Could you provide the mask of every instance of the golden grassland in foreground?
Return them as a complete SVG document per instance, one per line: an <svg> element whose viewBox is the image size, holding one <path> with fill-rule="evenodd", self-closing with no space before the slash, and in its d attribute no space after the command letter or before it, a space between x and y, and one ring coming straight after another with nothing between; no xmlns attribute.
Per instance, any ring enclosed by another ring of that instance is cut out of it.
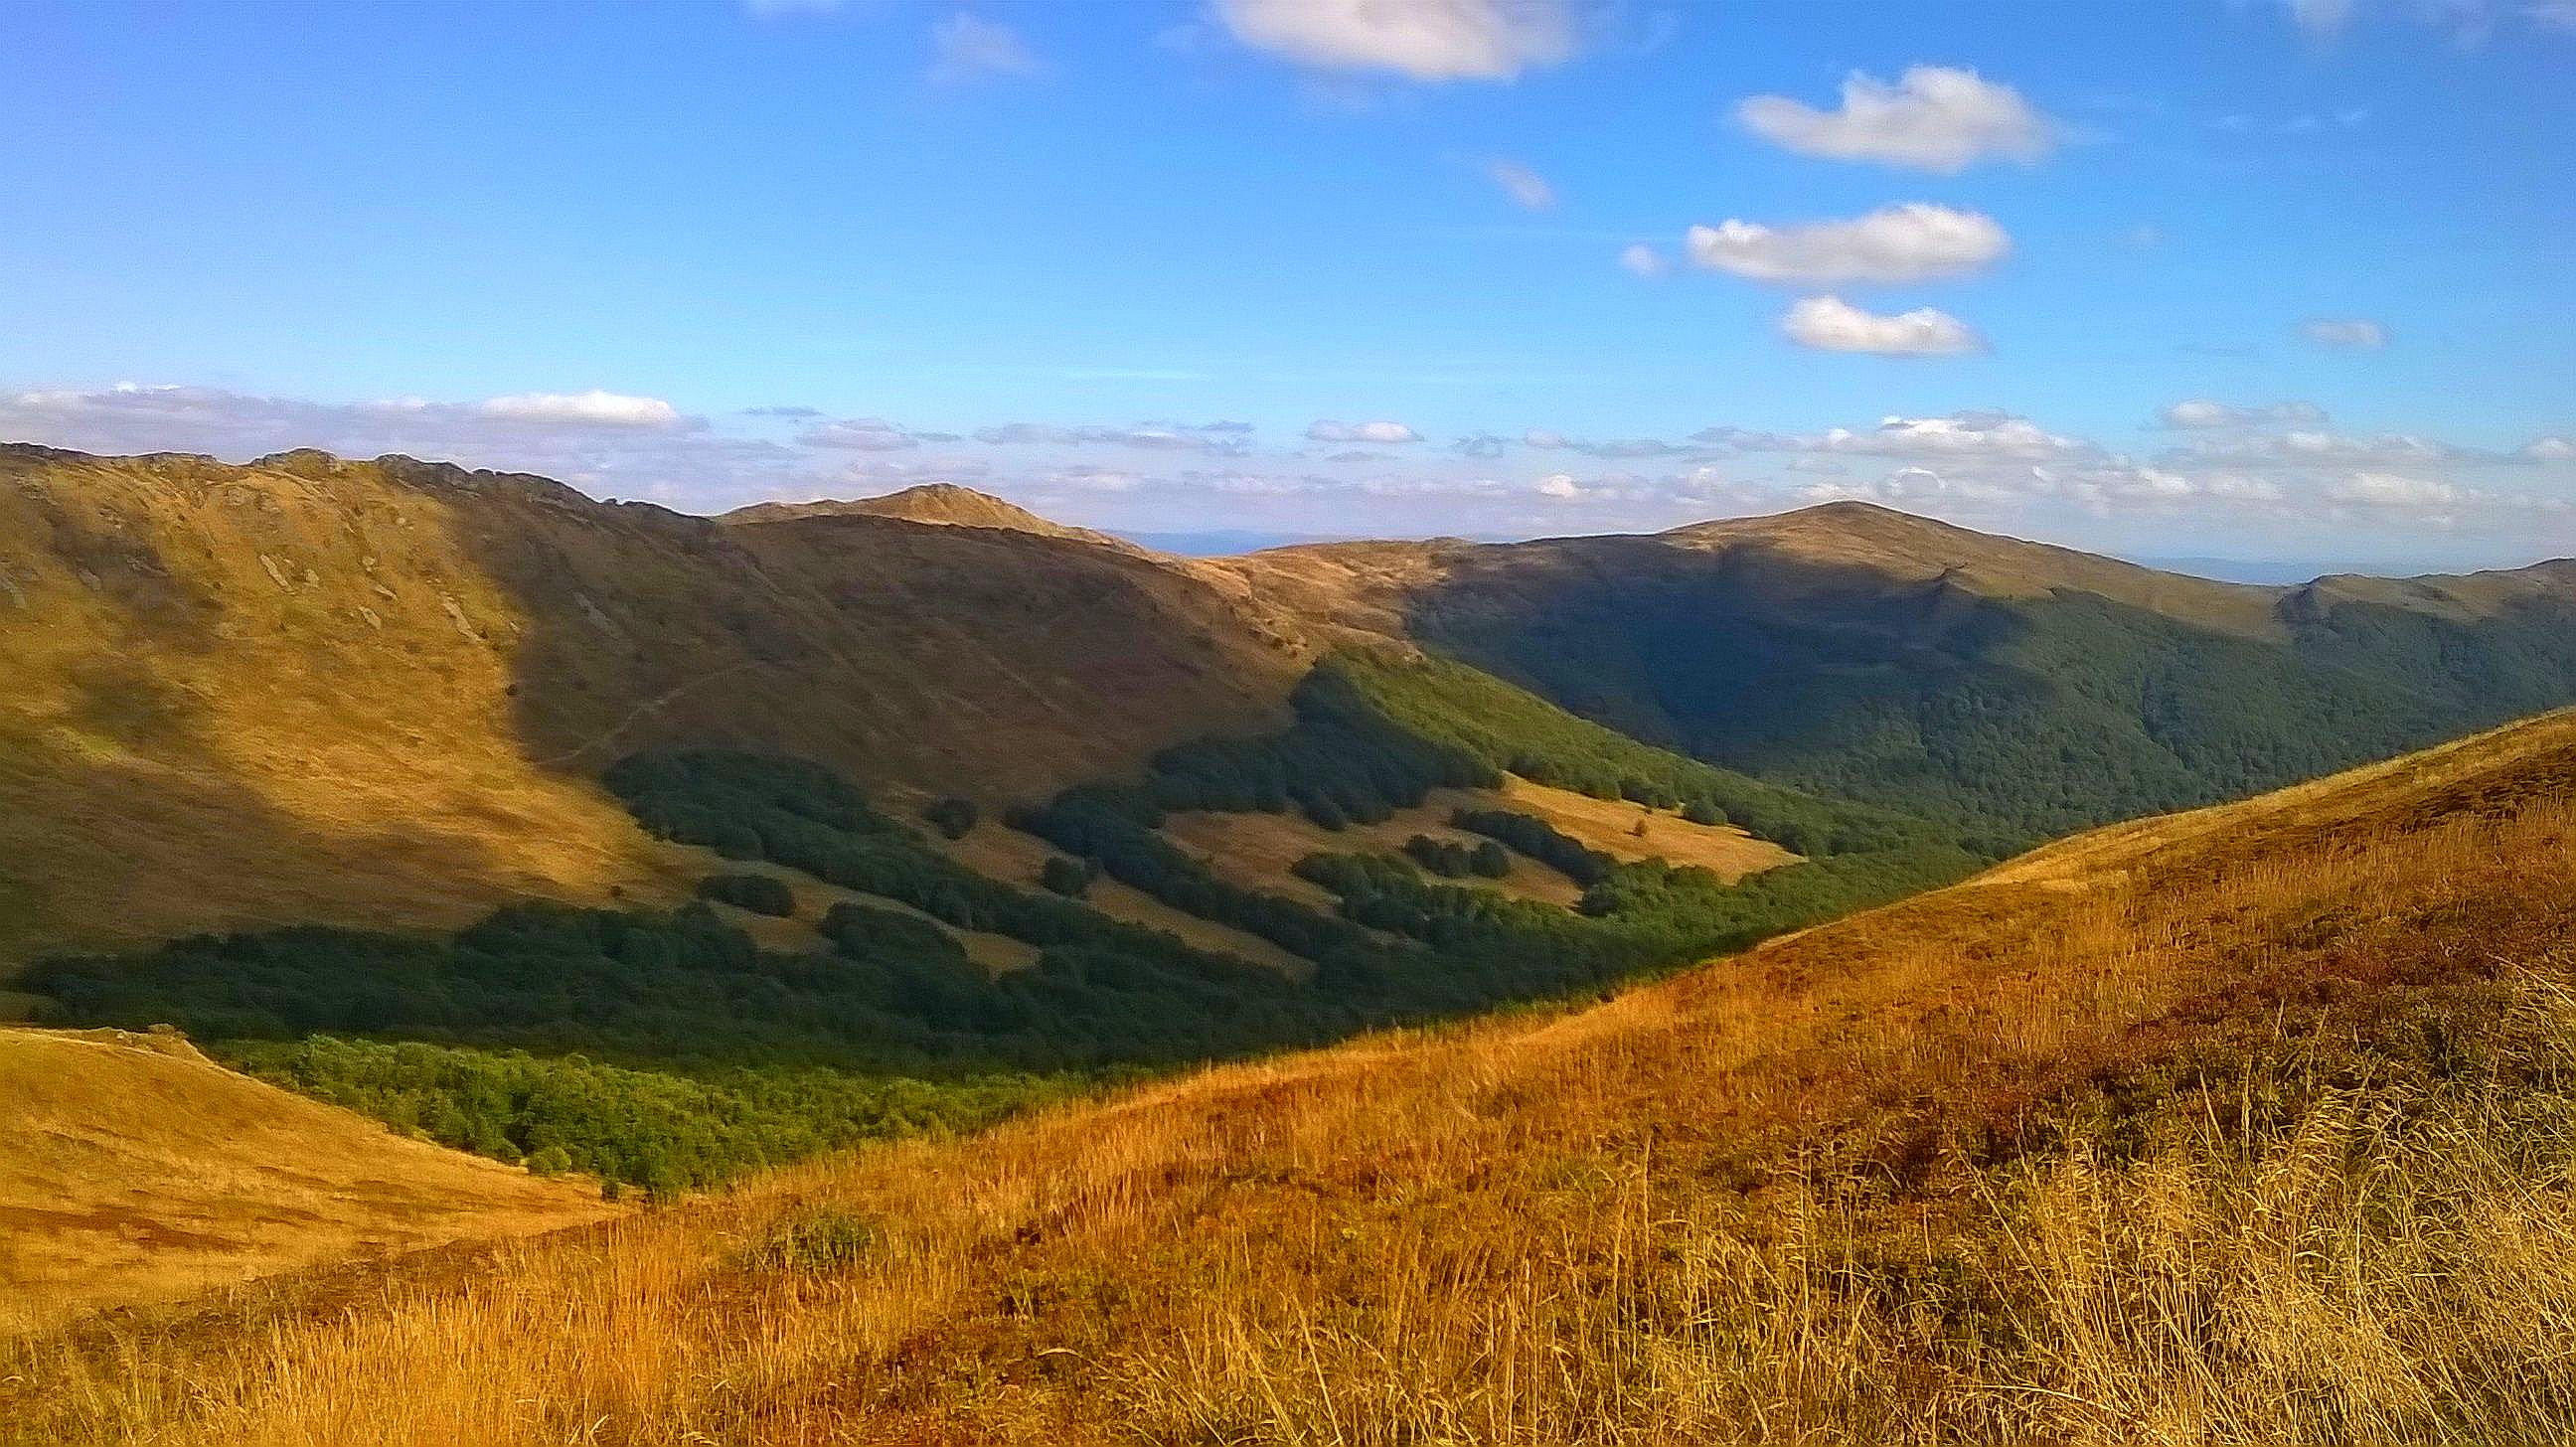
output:
<svg viewBox="0 0 2576 1447"><path fill-rule="evenodd" d="M25 1441L303 1444L997 1442L1635 1443L1774 1439L2168 1441L2554 1439L2576 1431L2576 994L2576 722L2558 716L2268 802L2118 832L1990 877L1828 926L1581 1011L1533 1012L1208 1072L951 1143L917 1142L833 1157L703 1203L501 1248L473 1264L248 1290L190 1315L102 1324L15 1344L0 1357L0 1417Z"/></svg>

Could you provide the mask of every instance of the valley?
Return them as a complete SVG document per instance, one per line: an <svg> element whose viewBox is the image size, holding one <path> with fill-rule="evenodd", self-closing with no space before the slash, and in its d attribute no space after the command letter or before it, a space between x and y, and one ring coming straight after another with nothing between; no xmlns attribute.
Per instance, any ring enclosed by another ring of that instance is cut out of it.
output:
<svg viewBox="0 0 2576 1447"><path fill-rule="evenodd" d="M14 1345L0 1396L29 1440L276 1441L364 1421L371 1442L535 1441L576 1420L613 1440L1174 1440L1201 1437L1610 1441L1726 1436L1974 1439L2546 1437L2561 1425L2570 1218L2537 1172L2576 1118L2566 1084L2576 722L2557 716L2245 804L2084 835L2020 863L1591 1005L1528 1012L1231 1066L1055 1108L964 1142L916 1141L783 1170L706 1201L507 1251L480 1280L387 1268L375 1303L342 1317L290 1278L229 1309L260 1325L257 1371L181 1317L143 1327L118 1359L69 1337Z"/></svg>
<svg viewBox="0 0 2576 1447"><path fill-rule="evenodd" d="M0 701L0 971L22 1056L111 1030L185 1054L174 1079L51 1098L26 1129L100 1145L207 1196L126 1189L96 1211L191 1237L41 1235L0 1265L30 1314L11 1373L59 1440L270 1440L314 1412L511 1442L586 1412L632 1442L739 1436L753 1419L669 1374L759 1312L762 1431L821 1441L861 1419L924 1440L1075 1440L1112 1414L1153 1436L1543 1439L1546 1421L1663 1438L1781 1410L1786 1434L2073 1433L2084 1423L1960 1384L2076 1369L2017 1355L2063 1285L1961 1203L2048 1189L2116 1142L2100 1192L2148 1191L2152 1146L2219 1189L2390 1071L2450 1090L2403 1020L2509 1055L2550 984L2570 726L2556 715L2387 764L2370 762L2576 698L2576 578L2559 565L2470 578L2239 588L1844 504L1639 538L1309 545L1231 559L1171 559L953 487L703 519L410 460L98 458L2 451L0 655L24 682ZM307 1269L442 1242L490 1253L500 1287L392 1263L355 1266L383 1297L349 1332L306 1324ZM198 1356L188 1294L219 1289L276 1353L336 1352L292 1401ZM144 1348L197 1405L104 1383L80 1310L150 1308ZM159 1144L125 1138L110 1113L147 1088L281 1123ZM2273 1104L2215 1135L2191 1135L2192 1110L2258 1082ZM1947 1386L1902 1398L1865 1388L1890 1352ZM89 1200L39 1151L16 1198ZM609 1282L639 1333L586 1339ZM616 1380L545 1376L564 1352L620 1362ZM1792 1226L1858 1263L1816 1278ZM295 1132L334 1145L336 1176L298 1164ZM2246 1342L2193 1339L2217 1384ZM2083 1370L2144 1372L2124 1337ZM381 1378L389 1352L453 1378ZM604 1221L529 1245L473 1243Z"/></svg>

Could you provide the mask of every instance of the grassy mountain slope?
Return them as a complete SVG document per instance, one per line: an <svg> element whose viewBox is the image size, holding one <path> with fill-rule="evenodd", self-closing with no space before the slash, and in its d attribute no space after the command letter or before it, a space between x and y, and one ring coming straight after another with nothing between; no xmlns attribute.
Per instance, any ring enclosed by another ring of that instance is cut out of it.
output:
<svg viewBox="0 0 2576 1447"><path fill-rule="evenodd" d="M2430 743L2576 698L2576 566L2561 563L2464 579L2324 579L2301 588L2256 588L2191 579L2058 548L1997 538L1863 504L1835 504L1785 515L1698 525L1655 536L1574 538L1499 546L1461 543L1314 545L1221 562L1251 590L1330 628L1413 639L1513 680L1628 734L1785 783L1832 791L1947 821L1983 847L2003 851L2070 829L2244 795Z"/></svg>
<svg viewBox="0 0 2576 1447"><path fill-rule="evenodd" d="M857 777L1006 799L1131 770L1156 749L1196 736L1263 728L1304 666L1300 647L1188 572L1128 549L988 527L933 526L860 514L728 525L640 505L597 504L556 483L385 459L363 464L302 452L238 468L191 457L102 458L7 446L0 456L0 818L0 964L43 947L130 944L196 930L285 924L456 925L509 898L665 897L687 880L590 780L623 754L676 742L733 744L819 757Z"/></svg>
<svg viewBox="0 0 2576 1447"><path fill-rule="evenodd" d="M298 1266L375 1255L437 1243L550 1230L611 1214L592 1183L549 1180L390 1133L377 1124L214 1066L177 1036L0 1030L0 1196L0 1328L21 1329L90 1308L170 1300Z"/></svg>
<svg viewBox="0 0 2576 1447"><path fill-rule="evenodd" d="M2560 1438L2576 1421L2576 1368L2562 1348L2576 1305L2576 1221L2556 1183L2576 1121L2576 965L2563 946L2576 917L2576 718L2560 715L2254 804L2121 829L1578 1011L1527 1014L1219 1070L1008 1126L968 1144L908 1143L786 1172L729 1198L637 1221L604 1240L518 1254L486 1280L402 1280L365 1311L306 1315L290 1285L248 1342L181 1326L128 1345L140 1372L72 1339L22 1344L0 1375L0 1416L45 1440L540 1442L579 1422L603 1440L968 1441L2388 1440ZM104 1373L149 1386L82 1395Z"/></svg>
<svg viewBox="0 0 2576 1447"><path fill-rule="evenodd" d="M819 516L872 516L932 524L989 528L1086 541L1136 552L1133 545L1103 533L1062 525L996 497L954 484L929 482L867 499L818 501L800 504L770 502L751 505L723 515L721 521L734 525L788 521Z"/></svg>

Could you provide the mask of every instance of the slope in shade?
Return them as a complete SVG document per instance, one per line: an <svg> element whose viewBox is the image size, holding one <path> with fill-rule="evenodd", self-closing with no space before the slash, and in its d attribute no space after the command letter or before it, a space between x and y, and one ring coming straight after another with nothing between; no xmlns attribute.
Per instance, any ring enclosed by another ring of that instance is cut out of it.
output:
<svg viewBox="0 0 2576 1447"><path fill-rule="evenodd" d="M726 743L818 757L855 776L1001 800L1131 769L1157 749L1193 736L1265 727L1305 662L1296 644L1187 571L1129 549L1025 532L853 515L734 527L642 505L602 505L542 479L292 453L240 468L191 457L106 459L13 446L0 456L0 847L0 962L52 947L130 944L197 930L305 923L454 926L510 898L675 898L687 880L589 780L619 756L670 743Z"/></svg>
<svg viewBox="0 0 2576 1447"><path fill-rule="evenodd" d="M2077 827L2247 795L2576 700L2576 565L2557 563L2465 578L2323 579L2296 589L2247 587L2176 576L2065 549L1989 536L1861 504L1835 504L1775 517L1705 524L1649 537L1590 537L1517 544L1357 544L1288 549L1215 564L1318 621L1440 648L1631 735L1782 782L1856 797L1948 822L1973 846L1999 854Z"/></svg>

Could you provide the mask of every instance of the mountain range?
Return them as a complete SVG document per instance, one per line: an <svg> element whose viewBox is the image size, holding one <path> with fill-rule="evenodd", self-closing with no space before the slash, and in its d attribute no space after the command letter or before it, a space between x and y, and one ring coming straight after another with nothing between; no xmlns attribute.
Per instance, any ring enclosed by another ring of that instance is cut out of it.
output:
<svg viewBox="0 0 2576 1447"><path fill-rule="evenodd" d="M2546 1435L2554 1419L2491 1410L2531 1385L2510 1335L2546 1319L2503 1297L2477 1319L2392 1285L2358 1318L2336 1282L2560 1280L2427 1223L2465 1209L2529 1231L2524 1158L2553 1136L2568 716L2475 732L2576 701L2576 562L2457 577L2223 584L1848 502L1639 536L1327 543L1179 558L951 486L699 516L411 458L106 456L0 446L0 863L0 1295L0 1441L268 1440L329 1421L415 1422L418 1440L530 1440L530 1413L600 1437L828 1438L858 1422L905 1440L1088 1440L1109 1420L1210 1440L1509 1437L1493 1414L1683 1439L1774 1415L1792 1435L1905 1436L1967 1421L1989 1436L2168 1435ZM2430 1409L2417 1371L2346 1351L2365 1320L2488 1406ZM87 1390L112 1358L191 1385L184 1399ZM2198 1417L2149 1382L2199 1372ZM2068 1220L2139 1222L2118 1238L2065 1238ZM274 1276L207 1316L206 1289Z"/></svg>
<svg viewBox="0 0 2576 1447"><path fill-rule="evenodd" d="M0 462L0 838L0 959L263 924L454 925L511 898L662 898L688 881L594 782L621 757L679 746L723 746L813 759L868 787L967 796L994 810L1083 783L1136 779L1163 749L1284 728L1298 684L1334 656L1441 660L1644 744L1794 790L1908 813L1990 858L2076 827L2245 795L2576 699L2576 564L2404 581L2331 576L2293 587L2222 585L1849 503L1633 537L1305 545L1216 560L1166 557L951 486L854 503L757 506L715 520L591 499L546 479L291 452L239 467L191 457L102 458L16 446Z"/></svg>

